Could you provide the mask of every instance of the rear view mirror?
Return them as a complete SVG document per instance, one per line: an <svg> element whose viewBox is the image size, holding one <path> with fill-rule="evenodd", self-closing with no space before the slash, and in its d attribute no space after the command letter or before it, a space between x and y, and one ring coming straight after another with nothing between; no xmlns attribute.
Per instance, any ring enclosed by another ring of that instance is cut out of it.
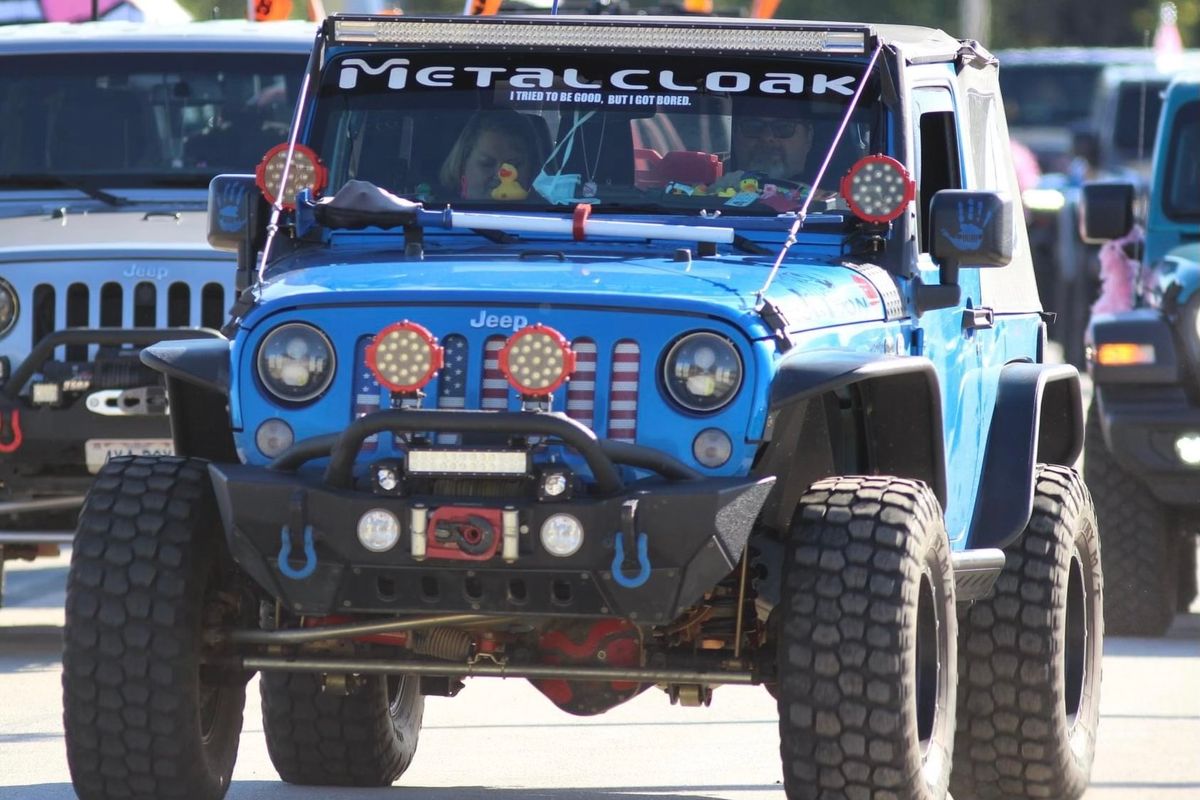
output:
<svg viewBox="0 0 1200 800"><path fill-rule="evenodd" d="M1086 244L1098 244L1124 236L1133 228L1134 185L1130 183L1118 182L1096 182L1084 184L1079 205L1079 235Z"/></svg>

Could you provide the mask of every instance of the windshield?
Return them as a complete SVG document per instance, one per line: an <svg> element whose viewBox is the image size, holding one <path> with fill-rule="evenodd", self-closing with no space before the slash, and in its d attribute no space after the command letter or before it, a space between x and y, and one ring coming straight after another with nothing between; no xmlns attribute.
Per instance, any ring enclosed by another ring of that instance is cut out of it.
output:
<svg viewBox="0 0 1200 800"><path fill-rule="evenodd" d="M1169 217L1188 222L1200 222L1200 103L1190 103L1179 110L1173 124L1166 163L1164 199L1164 209Z"/></svg>
<svg viewBox="0 0 1200 800"><path fill-rule="evenodd" d="M718 72L711 57L557 54L439 53L400 58L381 56L343 58L326 67L311 142L328 168L330 195L350 179L366 180L403 196L435 205L552 208L590 202L595 212L634 210L674 214L720 209L724 213L775 215L801 206L864 71L863 64L723 58ZM861 155L882 151L877 84L869 83L818 194L819 208L836 206L838 180Z"/></svg>
<svg viewBox="0 0 1200 800"><path fill-rule="evenodd" d="M205 186L217 172L250 172L269 147L286 139L292 108L307 61L306 54L246 54L213 52L158 54L103 54L7 56L0 60L0 113L6 124L0 142L0 186L55 186L75 182L113 187L172 185Z"/></svg>
<svg viewBox="0 0 1200 800"><path fill-rule="evenodd" d="M1008 123L1013 128L1040 126L1069 127L1090 117L1100 72L1104 64L1074 65L1069 66L1046 64L1001 65L999 75Z"/></svg>

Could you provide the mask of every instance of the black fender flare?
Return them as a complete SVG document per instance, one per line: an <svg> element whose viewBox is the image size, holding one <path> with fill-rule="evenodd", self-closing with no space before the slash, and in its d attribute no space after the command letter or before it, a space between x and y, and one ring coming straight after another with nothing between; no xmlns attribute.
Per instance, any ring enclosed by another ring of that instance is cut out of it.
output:
<svg viewBox="0 0 1200 800"><path fill-rule="evenodd" d="M224 338L163 341L143 349L139 356L142 362L165 376L170 412L172 437L176 454L200 457L215 461L236 462L237 458L228 408L231 364L231 342Z"/></svg>
<svg viewBox="0 0 1200 800"><path fill-rule="evenodd" d="M1038 463L1073 466L1083 449L1084 425L1082 394L1078 371L1071 365L1013 362L1001 368L994 408L985 449L974 511L967 540L967 548L1004 548L1015 540L1028 523L1033 507L1035 469Z"/></svg>
<svg viewBox="0 0 1200 800"><path fill-rule="evenodd" d="M933 363L928 358L830 349L793 352L784 358L772 381L764 441L752 473L757 476L775 475L778 479L761 517L774 530L786 530L799 497L812 482L831 475L857 473L893 475L925 481L944 506L947 488L940 383ZM854 394L865 455L839 452L836 418L847 391Z"/></svg>

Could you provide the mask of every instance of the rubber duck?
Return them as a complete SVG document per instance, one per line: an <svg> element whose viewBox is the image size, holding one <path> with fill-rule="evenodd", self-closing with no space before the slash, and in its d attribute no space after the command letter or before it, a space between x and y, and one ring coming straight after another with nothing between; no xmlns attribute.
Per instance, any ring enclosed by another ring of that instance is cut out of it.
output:
<svg viewBox="0 0 1200 800"><path fill-rule="evenodd" d="M529 193L518 181L518 171L514 166L506 162L501 165L497 173L500 183L491 191L491 198L498 200L525 200Z"/></svg>

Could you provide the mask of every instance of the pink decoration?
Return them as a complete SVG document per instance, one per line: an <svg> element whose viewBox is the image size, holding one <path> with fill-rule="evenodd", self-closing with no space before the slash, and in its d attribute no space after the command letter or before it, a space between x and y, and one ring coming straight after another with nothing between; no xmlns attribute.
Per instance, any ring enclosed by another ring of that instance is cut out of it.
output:
<svg viewBox="0 0 1200 800"><path fill-rule="evenodd" d="M1092 307L1092 314L1113 313L1131 310L1133 306L1136 280L1140 265L1138 261L1126 256L1125 245L1140 244L1144 239L1144 230L1136 224L1127 235L1118 239L1108 241L1101 247L1099 256L1102 287L1100 295Z"/></svg>

